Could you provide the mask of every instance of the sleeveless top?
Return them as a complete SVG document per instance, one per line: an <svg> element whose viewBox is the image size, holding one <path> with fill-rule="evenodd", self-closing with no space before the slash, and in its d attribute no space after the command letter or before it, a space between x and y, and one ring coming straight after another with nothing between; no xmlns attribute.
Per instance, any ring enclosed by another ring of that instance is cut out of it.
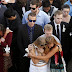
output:
<svg viewBox="0 0 72 72"><path fill-rule="evenodd" d="M48 64L43 60L38 60L40 61L36 64L33 63L32 58L30 61L31 64L39 66L46 64ZM36 55L38 55L37 50L35 52Z"/></svg>
<svg viewBox="0 0 72 72"><path fill-rule="evenodd" d="M61 68L62 70L63 66L62 61L60 53L60 51L59 51L58 62L60 64L56 65L55 62L55 58L54 54L51 58L51 61L50 68L54 68L59 69ZM56 45L58 48L59 49L59 45ZM54 44L54 46L55 46L55 45Z"/></svg>

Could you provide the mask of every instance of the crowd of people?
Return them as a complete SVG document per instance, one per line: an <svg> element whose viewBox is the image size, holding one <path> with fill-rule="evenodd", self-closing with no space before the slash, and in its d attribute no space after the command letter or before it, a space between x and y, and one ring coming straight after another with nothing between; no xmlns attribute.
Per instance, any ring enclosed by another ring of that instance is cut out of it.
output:
<svg viewBox="0 0 72 72"><path fill-rule="evenodd" d="M72 72L71 65L69 64L72 64L72 42L72 21L72 0L0 0L0 72L65 72L65 68L63 64L63 57L66 65L66 71L68 72ZM28 49L26 53L26 48Z"/></svg>

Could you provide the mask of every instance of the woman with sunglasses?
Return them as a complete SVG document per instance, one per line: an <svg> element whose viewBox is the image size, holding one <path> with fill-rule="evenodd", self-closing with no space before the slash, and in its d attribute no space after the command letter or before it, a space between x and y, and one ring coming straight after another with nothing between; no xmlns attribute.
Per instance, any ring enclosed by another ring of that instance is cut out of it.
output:
<svg viewBox="0 0 72 72"><path fill-rule="evenodd" d="M52 61L50 62L52 63L51 66L51 68L54 64L57 65L58 63L58 55L60 50L61 56L63 56L62 47L61 49L61 44L56 41L53 36L50 36L45 39L47 44L47 45L46 49L50 49L49 50L45 56L38 56L31 54L28 55L32 58L33 58L46 61L47 59L47 61L51 58ZM56 57L57 55L57 59ZM31 46L30 45L30 47L31 47ZM55 66L54 65L54 67L55 67Z"/></svg>
<svg viewBox="0 0 72 72"><path fill-rule="evenodd" d="M29 48L29 53L36 56L36 55L39 56L45 56L49 51L50 50L46 48L47 46L45 45L47 45L44 37L39 37L32 43L34 44L30 44L28 50ZM30 63L30 67L29 72L50 72L50 63L48 63L48 59L44 60L46 61L37 59L31 57ZM30 46L31 46L31 47L30 48ZM46 49L46 50L45 51L45 49Z"/></svg>

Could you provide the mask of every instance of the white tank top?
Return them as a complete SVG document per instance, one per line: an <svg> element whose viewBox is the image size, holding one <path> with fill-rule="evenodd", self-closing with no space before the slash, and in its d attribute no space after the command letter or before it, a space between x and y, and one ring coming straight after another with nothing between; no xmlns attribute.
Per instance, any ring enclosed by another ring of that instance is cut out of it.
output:
<svg viewBox="0 0 72 72"><path fill-rule="evenodd" d="M40 61L36 64L33 63L33 62L31 58L30 63L34 65L41 66L45 64L47 63L43 60L38 60ZM37 50L35 50L36 55L38 55Z"/></svg>

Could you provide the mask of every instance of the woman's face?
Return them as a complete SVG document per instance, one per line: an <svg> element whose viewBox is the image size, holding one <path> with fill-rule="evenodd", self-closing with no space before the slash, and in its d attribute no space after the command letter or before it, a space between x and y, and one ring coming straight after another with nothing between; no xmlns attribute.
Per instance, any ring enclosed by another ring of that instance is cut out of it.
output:
<svg viewBox="0 0 72 72"><path fill-rule="evenodd" d="M47 44L45 43L41 43L38 48L38 51L42 53L44 52L44 48L45 49Z"/></svg>
<svg viewBox="0 0 72 72"><path fill-rule="evenodd" d="M38 45L40 49L41 48L45 48L45 47L47 44L45 40L46 39L42 40L40 44Z"/></svg>
<svg viewBox="0 0 72 72"><path fill-rule="evenodd" d="M50 48L54 46L54 43L47 44L48 46L48 48Z"/></svg>

